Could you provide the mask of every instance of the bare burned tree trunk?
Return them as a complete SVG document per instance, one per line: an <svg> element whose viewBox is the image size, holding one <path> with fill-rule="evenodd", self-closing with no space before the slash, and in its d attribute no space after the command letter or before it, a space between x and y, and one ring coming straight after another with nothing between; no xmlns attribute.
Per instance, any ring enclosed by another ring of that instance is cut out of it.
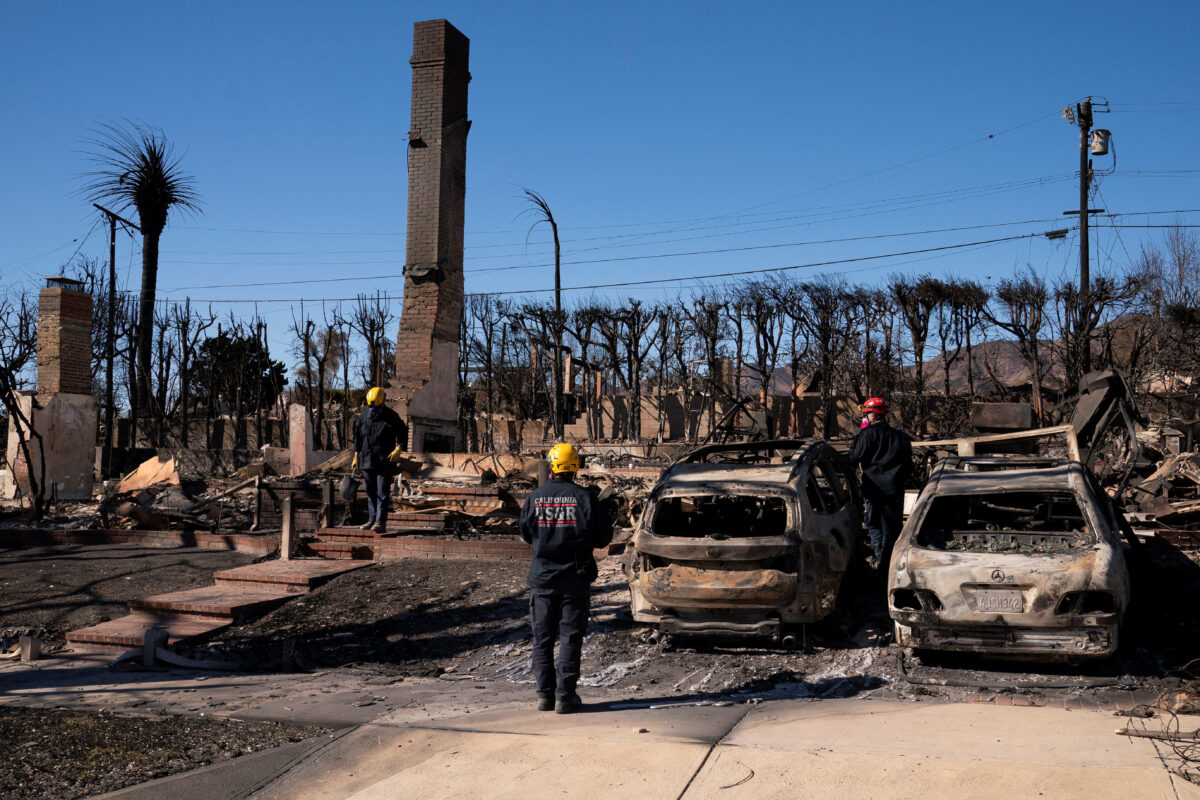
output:
<svg viewBox="0 0 1200 800"><path fill-rule="evenodd" d="M349 446L349 407L350 403L349 370L350 357L349 340L349 323L342 314L339 306L335 314L343 356L342 361L343 395L340 410L339 437L339 448L344 449Z"/></svg>
<svg viewBox="0 0 1200 800"><path fill-rule="evenodd" d="M735 358L731 387L731 392L734 400L741 399L741 381L744 363L745 331L745 302L741 288L730 289L729 297L724 307L726 318L730 325L733 339Z"/></svg>
<svg viewBox="0 0 1200 800"><path fill-rule="evenodd" d="M552 305L545 303L525 303L520 306L513 318L517 325L521 328L532 347L530 362L530 379L536 391L545 398L551 435L557 440L554 421L556 387L561 388L560 384L553 374L559 362L552 357L544 358L548 354L552 354L556 346L555 341L557 312Z"/></svg>
<svg viewBox="0 0 1200 800"><path fill-rule="evenodd" d="M215 316L211 314L206 318L192 312L190 298L186 298L182 311L176 305L172 310L172 320L179 345L180 415L180 444L185 448L190 446L192 363L198 342L203 334L215 321Z"/></svg>
<svg viewBox="0 0 1200 800"><path fill-rule="evenodd" d="M171 373L175 352L175 343L167 338L173 331L168 313L156 314L153 321L156 333L157 357L153 402L153 415L155 423L155 439L159 447L166 443L169 386L171 379Z"/></svg>
<svg viewBox="0 0 1200 800"><path fill-rule="evenodd" d="M821 379L821 429L823 437L830 438L837 434L837 419L834 397L838 384L841 380L843 358L855 344L857 328L855 298L838 279L831 278L801 283L797 289L806 312L798 318L807 329L807 337L812 344L816 363Z"/></svg>
<svg viewBox="0 0 1200 800"><path fill-rule="evenodd" d="M809 315L803 294L796 285L785 281L781 281L772 285L771 290L776 302L782 313L789 321L789 371L790 385L789 410L789 427L790 435L796 436L801 426L800 411L800 380L802 367L809 361L813 343L809 335Z"/></svg>
<svg viewBox="0 0 1200 800"><path fill-rule="evenodd" d="M1043 280L1031 271L1015 278L1002 280L996 289L995 297L1000 306L1000 313L987 312L992 322L1015 337L1020 351L1026 360L1031 374L1032 396L1035 418L1040 426L1044 416L1042 397L1043 366L1041 356L1041 339L1046 323L1045 313L1049 297L1049 292Z"/></svg>
<svg viewBox="0 0 1200 800"><path fill-rule="evenodd" d="M122 329L120 338L124 342L121 352L125 373L124 377L129 409L129 447L138 448L138 433L141 408L137 391L137 351L138 347L136 303L131 297L124 301L125 310L123 317L125 324Z"/></svg>
<svg viewBox="0 0 1200 800"><path fill-rule="evenodd" d="M950 347L958 332L957 323L959 316L956 312L958 300L955 284L934 279L931 286L936 298L934 312L934 329L938 338L943 379L943 395L948 398L952 394L951 377L953 363L960 357L961 351L959 347Z"/></svg>
<svg viewBox="0 0 1200 800"><path fill-rule="evenodd" d="M915 413L917 418L916 429L918 433L925 434L927 413L924 401L926 387L924 373L925 351L932 314L938 303L937 281L927 276L912 280L902 276L893 276L889 287L893 300L898 307L910 337L915 371Z"/></svg>
<svg viewBox="0 0 1200 800"><path fill-rule="evenodd" d="M758 282L752 282L745 287L744 293L745 299L744 306L754 339L755 360L753 365L759 376L759 399L763 407L768 437L774 437L770 390L784 331L785 315L777 299L778 293L773 286Z"/></svg>
<svg viewBox="0 0 1200 800"><path fill-rule="evenodd" d="M396 318L392 312L390 299L385 293L377 292L374 296L358 295L350 320L351 326L363 339L368 351L367 373L364 377L364 383L369 387L383 385L385 370L383 363L386 349L384 343L386 330Z"/></svg>
<svg viewBox="0 0 1200 800"><path fill-rule="evenodd" d="M649 336L656 318L653 309L644 309L641 301L630 299L624 308L611 310L597 319L597 325L608 360L628 399L628 418L627 438L633 442L641 439L642 382L643 365L653 343L653 337Z"/></svg>
<svg viewBox="0 0 1200 800"><path fill-rule="evenodd" d="M587 434L589 440L596 441L600 436L599 383L600 379L599 374L594 368L590 348L595 345L595 329L601 310L594 306L585 306L575 309L569 318L569 325L566 329L578 343L584 375L582 391Z"/></svg>
<svg viewBox="0 0 1200 800"><path fill-rule="evenodd" d="M681 307L694 333L700 340L706 368L706 384L707 406L710 431L717 422L717 397L724 392L719 379L722 372L720 358L720 342L724 335L723 312L725 302L723 298L701 294L693 296L690 305ZM700 425L696 425L697 439Z"/></svg>
<svg viewBox="0 0 1200 800"><path fill-rule="evenodd" d="M237 373L227 372L226 396L233 409L232 421L234 437L232 445L233 449L245 449L247 445L245 420L246 410L251 395L252 387L247 386L237 377ZM229 332L230 341L244 340L249 338L249 334L244 323L235 319L231 313L229 319ZM261 381L255 380L256 385Z"/></svg>
<svg viewBox="0 0 1200 800"><path fill-rule="evenodd" d="M984 312L990 300L990 293L979 284L973 281L960 281L955 284L958 300L955 309L959 319L958 323L965 349L968 400L974 402L976 395L974 374L975 366L973 348L973 332L982 329L985 317Z"/></svg>
<svg viewBox="0 0 1200 800"><path fill-rule="evenodd" d="M500 307L488 297L470 297L468 305L468 313L475 322L475 327L478 333L470 339L470 347L476 359L480 361L483 374L485 397L485 416L484 429L480 439L480 449L484 452L491 452L495 450L494 422L496 407L496 352L497 336L502 323Z"/></svg>
<svg viewBox="0 0 1200 800"><path fill-rule="evenodd" d="M665 304L657 309L658 316L656 341L657 345L658 376L656 405L657 409L656 421L657 429L656 440L662 442L667 438L664 433L666 416L664 408L671 358L674 353L673 344L679 342L679 329L680 317L677 305Z"/></svg>
<svg viewBox="0 0 1200 800"><path fill-rule="evenodd" d="M4 408L17 443L17 449L24 463L29 492L31 518L35 521L41 520L48 509L48 500L46 489L44 443L40 434L21 408L20 395L24 386L33 386L36 379L37 306L25 293L15 297L0 295L0 404Z"/></svg>
<svg viewBox="0 0 1200 800"><path fill-rule="evenodd" d="M264 413L265 399L263 395L263 381L256 378L254 390L256 446L260 448L269 442L264 441ZM264 369L263 358L267 351L267 343L265 331L265 322L256 314L252 322L256 342L255 351L255 363L256 375L261 375Z"/></svg>

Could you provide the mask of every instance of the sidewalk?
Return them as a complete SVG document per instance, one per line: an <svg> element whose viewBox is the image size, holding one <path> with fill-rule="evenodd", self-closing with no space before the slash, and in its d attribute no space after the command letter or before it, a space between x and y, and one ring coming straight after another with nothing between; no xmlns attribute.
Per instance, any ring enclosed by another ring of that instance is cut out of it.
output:
<svg viewBox="0 0 1200 800"><path fill-rule="evenodd" d="M535 712L529 686L467 680L374 680L368 675L203 675L196 673L113 673L96 661L0 671L0 702L228 716L342 726L339 733L123 790L105 797L138 800L168 796L175 800L441 798L636 798L640 800L714 798L988 798L1182 798L1200 800L1200 788L1168 772L1172 756L1165 744L1113 733L1123 726L1160 730L1162 722L1115 717L1108 711L969 703L901 702L864 697L834 700L780 699L758 703L696 706L665 700L662 707L620 696L584 695L589 705L576 716Z"/></svg>
<svg viewBox="0 0 1200 800"><path fill-rule="evenodd" d="M921 704L848 699L827 701L770 701L757 706L602 710L565 718L524 709L474 714L424 724L392 725L386 718L359 728L296 765L251 796L258 798L309 800L397 798L747 798L1005 798L1200 798L1200 788L1169 775L1151 741L1117 736L1112 732L1125 721L1099 712L957 704Z"/></svg>

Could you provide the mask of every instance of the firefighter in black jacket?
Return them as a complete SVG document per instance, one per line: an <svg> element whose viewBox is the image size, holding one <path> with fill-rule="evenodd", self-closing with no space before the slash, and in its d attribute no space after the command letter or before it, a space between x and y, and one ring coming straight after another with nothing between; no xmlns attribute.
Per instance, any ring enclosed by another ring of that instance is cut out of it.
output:
<svg viewBox="0 0 1200 800"><path fill-rule="evenodd" d="M593 549L606 546L612 539L612 525L607 513L589 490L574 483L575 474L579 468L579 455L569 443L558 443L547 453L553 479L530 493L521 511L520 526L522 540L533 545L533 558L528 578L531 589L530 610L533 643L532 664L538 695L537 710L571 714L582 706L576 688L580 671L581 650L589 616L590 586L597 576L597 566L592 553ZM556 638L559 643L557 671L555 667L554 647Z"/></svg>
<svg viewBox="0 0 1200 800"><path fill-rule="evenodd" d="M905 485L912 468L912 456L911 439L906 433L890 426L884 418L889 408L884 398L872 397L860 407L864 415L862 428L856 436L849 454L849 461L862 467L862 491L866 506L866 524L877 567L883 573L889 568L892 549L901 529Z"/></svg>
<svg viewBox="0 0 1200 800"><path fill-rule="evenodd" d="M383 533L386 529L390 489L397 471L394 463L407 445L407 425L394 410L384 405L385 395L381 387L372 387L367 394L367 407L356 422L354 430L354 458L352 468L361 467L363 473L368 506L368 522L360 528Z"/></svg>

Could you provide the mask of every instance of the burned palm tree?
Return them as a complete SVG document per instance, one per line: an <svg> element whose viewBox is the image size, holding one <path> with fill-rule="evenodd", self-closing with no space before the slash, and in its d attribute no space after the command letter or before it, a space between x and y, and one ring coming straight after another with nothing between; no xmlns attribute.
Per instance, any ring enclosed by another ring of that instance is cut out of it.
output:
<svg viewBox="0 0 1200 800"><path fill-rule="evenodd" d="M132 206L138 213L143 240L142 253L142 277L136 339L137 358L136 405L144 410L150 407L150 362L160 238L172 210L196 213L200 206L193 177L180 170L179 159L161 129L137 122L127 122L123 127L106 122L98 124L87 144L92 148L88 155L100 168L86 175L82 192L91 202L115 204L117 212Z"/></svg>

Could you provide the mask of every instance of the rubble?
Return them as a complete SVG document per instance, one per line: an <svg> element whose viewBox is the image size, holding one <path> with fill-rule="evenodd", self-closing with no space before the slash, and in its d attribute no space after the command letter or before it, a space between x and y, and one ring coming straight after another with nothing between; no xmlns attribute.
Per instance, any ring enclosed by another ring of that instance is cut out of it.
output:
<svg viewBox="0 0 1200 800"><path fill-rule="evenodd" d="M1142 519L1160 521L1175 527L1197 527L1200 523L1200 453L1182 453L1166 457L1146 479L1133 486L1129 494L1129 501L1138 511Z"/></svg>
<svg viewBox="0 0 1200 800"><path fill-rule="evenodd" d="M175 457L162 458L157 456L143 462L138 468L123 478L117 488L117 492L121 494L133 492L164 484L172 484L177 486L181 483Z"/></svg>

